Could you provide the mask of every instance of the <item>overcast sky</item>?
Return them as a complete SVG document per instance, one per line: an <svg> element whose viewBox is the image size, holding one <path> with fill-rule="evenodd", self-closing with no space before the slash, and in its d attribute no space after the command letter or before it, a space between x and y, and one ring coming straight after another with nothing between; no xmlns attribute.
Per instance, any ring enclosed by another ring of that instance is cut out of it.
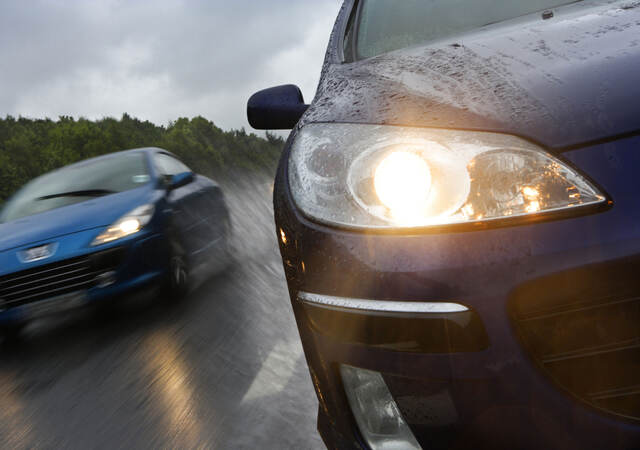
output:
<svg viewBox="0 0 640 450"><path fill-rule="evenodd" d="M314 95L330 32L342 1L336 0L10 0L0 2L0 116L11 115L39 118L66 115L100 118L106 116L120 117L124 111L141 119L164 125L178 117L202 115L224 129L248 127L245 115L246 100L254 91L277 84L294 83L301 87L307 101Z"/></svg>

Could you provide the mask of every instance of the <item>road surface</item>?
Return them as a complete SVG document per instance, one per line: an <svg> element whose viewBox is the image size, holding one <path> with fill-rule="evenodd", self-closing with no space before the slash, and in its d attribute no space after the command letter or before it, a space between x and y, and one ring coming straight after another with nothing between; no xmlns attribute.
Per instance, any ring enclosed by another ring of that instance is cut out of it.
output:
<svg viewBox="0 0 640 450"><path fill-rule="evenodd" d="M0 343L0 444L2 448L238 448L308 449L324 448L315 428L317 402L307 369L286 290L284 276L276 245L271 204L271 183L265 178L260 180L242 180L226 190L232 212L237 256L235 262L227 272L203 283L181 304L171 307L161 304L153 297L127 301L109 316L87 309L67 317L43 319L30 325L17 343Z"/></svg>

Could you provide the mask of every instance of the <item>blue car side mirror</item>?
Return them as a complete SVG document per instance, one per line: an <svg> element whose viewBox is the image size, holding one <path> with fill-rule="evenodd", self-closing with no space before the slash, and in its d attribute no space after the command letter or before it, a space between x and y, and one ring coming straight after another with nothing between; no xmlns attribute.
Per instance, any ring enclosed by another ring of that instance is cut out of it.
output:
<svg viewBox="0 0 640 450"><path fill-rule="evenodd" d="M186 172L182 173L176 174L171 177L168 187L168 190L174 190L186 185L194 181L194 174L191 172Z"/></svg>
<svg viewBox="0 0 640 450"><path fill-rule="evenodd" d="M249 99L247 106L247 114L250 125L255 129L268 130L293 129L307 109L309 105L305 104L302 93L298 87L294 85L284 85L263 90L256 93Z"/></svg>

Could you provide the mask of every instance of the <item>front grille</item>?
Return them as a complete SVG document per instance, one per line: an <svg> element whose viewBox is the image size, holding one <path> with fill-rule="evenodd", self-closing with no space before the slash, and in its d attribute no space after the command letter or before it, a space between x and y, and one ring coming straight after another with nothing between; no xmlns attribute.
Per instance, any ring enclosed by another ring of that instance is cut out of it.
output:
<svg viewBox="0 0 640 450"><path fill-rule="evenodd" d="M640 420L640 278L636 275L640 267L640 259L635 258L559 273L522 286L514 292L510 302L512 320L525 347L538 366L565 390L581 400L601 410L631 419Z"/></svg>
<svg viewBox="0 0 640 450"><path fill-rule="evenodd" d="M87 289L95 285L96 276L106 271L115 269L119 264L122 258L122 251L117 249L60 261L0 277L0 300L3 308L9 308L31 303L66 294Z"/></svg>
<svg viewBox="0 0 640 450"><path fill-rule="evenodd" d="M89 288L95 277L91 269L89 257L80 257L31 269L6 276L0 279L0 297L3 301L5 307L13 307Z"/></svg>

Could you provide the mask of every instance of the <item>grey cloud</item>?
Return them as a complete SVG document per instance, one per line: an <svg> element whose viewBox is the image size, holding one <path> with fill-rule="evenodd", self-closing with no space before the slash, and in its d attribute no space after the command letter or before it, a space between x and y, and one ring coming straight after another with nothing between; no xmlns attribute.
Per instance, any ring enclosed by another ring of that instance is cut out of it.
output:
<svg viewBox="0 0 640 450"><path fill-rule="evenodd" d="M341 0L234 0L93 1L30 0L18 2L3 2L0 6L0 114L55 117L64 114L89 117L119 116L123 111L161 124L180 116L202 115L225 127L247 127L243 109L247 98L254 90L277 83L293 82L301 85L308 98L314 93L331 27L340 6Z"/></svg>

